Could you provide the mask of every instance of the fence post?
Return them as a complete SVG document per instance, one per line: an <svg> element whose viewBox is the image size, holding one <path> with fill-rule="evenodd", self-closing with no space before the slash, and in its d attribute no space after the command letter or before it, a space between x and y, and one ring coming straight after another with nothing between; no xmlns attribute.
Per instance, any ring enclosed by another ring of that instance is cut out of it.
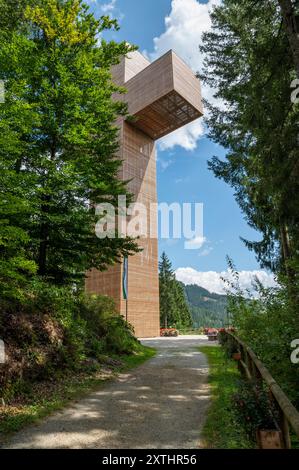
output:
<svg viewBox="0 0 299 470"><path fill-rule="evenodd" d="M252 350L241 340L237 337L229 332L226 334L231 337L236 342L241 353L241 360L238 365L242 374L245 374L249 380L253 379L267 385L270 404L275 405L275 406L279 413L279 423L276 423L280 430L283 440L284 448L291 449L290 428L291 427L299 439L299 413L273 378L268 370Z"/></svg>
<svg viewBox="0 0 299 470"><path fill-rule="evenodd" d="M289 424L282 410L281 411L281 416L280 425L283 437L284 444L286 449L291 449L291 441L290 437Z"/></svg>

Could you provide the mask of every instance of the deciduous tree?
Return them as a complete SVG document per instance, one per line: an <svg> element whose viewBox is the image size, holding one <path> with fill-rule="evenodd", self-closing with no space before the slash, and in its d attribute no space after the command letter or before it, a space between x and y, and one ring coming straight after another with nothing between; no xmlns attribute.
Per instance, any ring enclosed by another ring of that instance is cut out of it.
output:
<svg viewBox="0 0 299 470"><path fill-rule="evenodd" d="M118 116L125 116L127 112L126 104L113 99L114 93L123 91L113 84L110 68L132 49L126 42L107 42L100 37L105 29L117 28L117 22L105 16L97 20L81 0L45 0L41 2L27 2L24 9L20 8L8 32L3 25L3 40L0 46L0 78L6 82L6 101L0 108L2 170L3 188L1 208L6 206L2 216L9 227L15 227L15 235L19 234L21 243L27 241L26 254L31 263L36 263L38 275L55 284L81 282L86 271L91 268L103 269L136 250L136 244L129 238L97 239L94 228L96 223L94 205L107 200L116 206L119 194L127 194L126 184L118 179L120 162L117 156L118 148L118 129L115 123ZM10 204L5 204L5 198L10 198ZM5 247L3 256L10 251Z"/></svg>

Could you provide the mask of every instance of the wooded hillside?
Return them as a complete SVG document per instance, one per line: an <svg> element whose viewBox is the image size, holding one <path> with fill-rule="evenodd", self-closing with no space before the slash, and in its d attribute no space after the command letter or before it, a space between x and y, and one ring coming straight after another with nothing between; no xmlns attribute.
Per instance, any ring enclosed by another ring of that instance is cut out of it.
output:
<svg viewBox="0 0 299 470"><path fill-rule="evenodd" d="M221 295L209 292L209 291L197 285L185 285L184 288L187 299L190 307L194 328L207 327L222 327L227 325L227 299L226 295Z"/></svg>

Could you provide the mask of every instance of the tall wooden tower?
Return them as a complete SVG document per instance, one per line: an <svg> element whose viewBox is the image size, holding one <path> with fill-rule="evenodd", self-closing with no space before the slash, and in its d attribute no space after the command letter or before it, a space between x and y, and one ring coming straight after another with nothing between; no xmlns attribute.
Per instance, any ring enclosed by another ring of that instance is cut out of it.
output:
<svg viewBox="0 0 299 470"><path fill-rule="evenodd" d="M121 315L126 315L126 308L128 320L133 326L138 337L154 337L159 335L159 295L158 262L157 214L151 203L157 203L156 176L156 156L155 141L203 115L199 81L190 69L173 51L169 51L155 62L151 63L138 52L132 53L113 68L114 81L128 90L124 98L128 103L130 115L135 117L134 122L123 120L119 121L120 131L120 159L124 161L120 177L126 180L131 180L128 187L129 191L135 195L135 201L145 204L147 211L147 224L148 236L139 240L143 251L129 258L128 263L128 300L123 300L122 283L122 272L123 268L121 264L111 267L107 272L90 271L86 280L86 291L112 296Z"/></svg>

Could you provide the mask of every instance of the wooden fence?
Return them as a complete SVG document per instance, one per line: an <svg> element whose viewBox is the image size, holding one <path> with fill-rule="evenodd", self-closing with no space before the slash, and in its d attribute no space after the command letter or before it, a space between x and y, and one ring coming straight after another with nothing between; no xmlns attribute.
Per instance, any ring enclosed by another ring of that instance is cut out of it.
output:
<svg viewBox="0 0 299 470"><path fill-rule="evenodd" d="M231 337L241 354L241 359L238 361L241 372L246 375L248 380L264 381L268 385L270 399L279 411L280 419L278 424L282 432L284 448L291 449L290 428L291 427L299 439L299 413L297 410L273 378L267 369L250 348L236 336L229 332L225 333Z"/></svg>

